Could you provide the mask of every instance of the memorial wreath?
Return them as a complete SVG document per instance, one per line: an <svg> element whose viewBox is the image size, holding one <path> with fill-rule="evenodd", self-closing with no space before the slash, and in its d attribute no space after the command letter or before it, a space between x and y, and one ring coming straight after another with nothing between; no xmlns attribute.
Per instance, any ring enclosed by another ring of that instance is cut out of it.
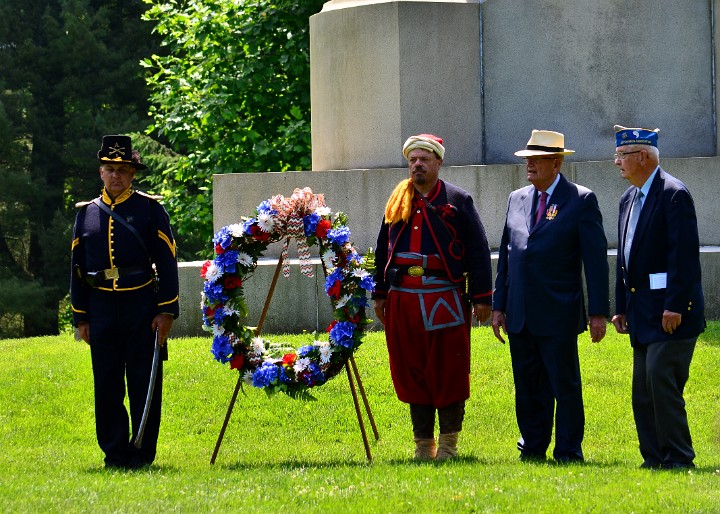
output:
<svg viewBox="0 0 720 514"><path fill-rule="evenodd" d="M215 258L204 263L201 274L205 281L202 294L203 328L213 333L212 353L217 361L228 364L242 374L245 383L263 389L269 394L284 392L293 397L312 398L306 390L322 384L339 373L356 348L361 344L364 327L368 322L364 311L368 304L367 293L373 290L374 257L371 250L362 258L351 243L346 214L339 212L333 214L325 204L323 195L305 189L295 189L291 197L275 196L257 205L253 217L242 217L242 222L224 227L214 235ZM282 256L284 277L289 276L288 247L291 239L296 239L301 273L309 277L314 276L308 248L317 244L325 277L325 289L334 309L333 320L328 327L329 341L317 341L297 349L283 343L274 343L255 333L255 329L242 324L249 312L243 289L269 244L283 240Z"/></svg>

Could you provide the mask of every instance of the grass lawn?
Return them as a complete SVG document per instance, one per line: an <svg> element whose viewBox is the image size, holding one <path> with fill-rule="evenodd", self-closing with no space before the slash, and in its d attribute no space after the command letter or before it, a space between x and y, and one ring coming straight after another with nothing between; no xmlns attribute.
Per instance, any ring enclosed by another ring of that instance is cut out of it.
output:
<svg viewBox="0 0 720 514"><path fill-rule="evenodd" d="M130 472L104 470L94 431L92 382L89 347L68 336L0 341L0 350L5 357L0 363L0 512L345 512L389 513L408 512L720 512L720 372L720 323L712 323L698 343L685 396L697 458L693 471L641 471L630 401L632 356L628 341L609 327L607 339L596 345L584 333L579 340L586 410L585 464L520 463L515 445L518 436L508 347L496 342L489 327L473 328L472 393L460 442L460 459L440 464L412 462L413 445L407 406L396 400L390 379L383 333L370 333L355 356L380 433L380 441L371 443L373 463L367 462L345 374L314 391L317 402L299 402L282 395L268 399L264 392L248 387L240 394L215 465L208 464L238 375L211 359L209 338L172 339L165 371L165 399L157 461L149 470ZM275 337L275 341L290 341L296 346L311 340L303 336Z"/></svg>

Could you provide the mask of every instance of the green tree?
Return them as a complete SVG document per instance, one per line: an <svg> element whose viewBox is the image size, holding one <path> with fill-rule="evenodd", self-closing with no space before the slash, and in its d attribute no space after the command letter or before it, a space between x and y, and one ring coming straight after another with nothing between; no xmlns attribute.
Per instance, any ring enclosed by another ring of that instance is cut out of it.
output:
<svg viewBox="0 0 720 514"><path fill-rule="evenodd" d="M156 55L142 62L153 72L150 80L153 124L150 129L168 138L181 156L169 163L163 173L148 177L156 189L175 192L168 200L170 213L181 235L188 237L193 234L207 245L212 231L211 178L213 174L295 170L309 169L310 165L309 17L320 11L325 0L214 0L158 1L148 0L152 6L144 16L156 23L155 29L168 50L165 56Z"/></svg>
<svg viewBox="0 0 720 514"><path fill-rule="evenodd" d="M3 331L8 325L0 325L0 335L42 335L58 333L58 306L68 291L70 237L75 201L96 196L100 187L95 156L102 134L144 131L148 124L145 82L139 60L158 51L151 32L152 26L140 19L146 8L141 0L24 0L0 4L0 139L3 154L0 163L0 321L11 319L20 326L9 333Z"/></svg>

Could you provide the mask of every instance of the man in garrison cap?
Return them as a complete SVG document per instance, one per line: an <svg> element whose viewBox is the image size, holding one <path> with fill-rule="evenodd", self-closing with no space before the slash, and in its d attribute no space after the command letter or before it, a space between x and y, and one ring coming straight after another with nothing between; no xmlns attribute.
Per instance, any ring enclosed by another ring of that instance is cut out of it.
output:
<svg viewBox="0 0 720 514"><path fill-rule="evenodd" d="M552 456L558 464L585 460L582 448L585 420L578 350L578 335L589 328L591 340L596 343L604 339L609 313L609 284L606 239L597 198L591 190L568 181L560 171L565 156L575 152L565 148L564 134L547 130L533 130L526 147L514 154L525 159L526 178L531 184L511 193L508 199L506 220L500 244L493 302L492 324L496 337L504 344L501 329L508 335L514 380L516 414L520 437L517 445L521 460L545 460L555 423L555 443ZM583 290L583 268L587 287L588 306L586 311Z"/></svg>
<svg viewBox="0 0 720 514"><path fill-rule="evenodd" d="M376 315L385 327L392 379L398 398L409 405L415 445L415 458L419 460L445 460L456 456L458 437L464 419L465 403L469 396L470 348L470 324L473 311L479 321L486 321L490 314L491 290L490 252L484 229L471 197L465 190L438 178L445 151L442 139L431 134L421 134L407 139L403 147L403 155L408 161L409 178L399 183L388 200L376 247L376 288L373 294ZM439 434L437 444L435 438L436 411L439 425Z"/></svg>
<svg viewBox="0 0 720 514"><path fill-rule="evenodd" d="M631 128L615 125L616 145L615 164L630 185L620 199L618 226L618 242L615 315L611 318L618 333L629 335L633 351L632 403L643 468L692 468L695 455L688 424L683 391L689 376L689 368L698 336L705 328L704 305L699 254L699 236L694 202L686 186L659 166L658 129Z"/></svg>
<svg viewBox="0 0 720 514"><path fill-rule="evenodd" d="M133 151L130 136L106 135L97 156L100 163L99 174L104 186L100 196L93 201L80 203L75 223L72 246L71 302L74 322L82 339L90 345L94 379L96 432L98 443L105 455L105 466L112 468L136 468L150 465L155 459L161 412L162 390L162 361L158 366L150 407L140 449L132 443L138 434L148 394L156 339L164 351L173 320L179 315L176 248L167 213L157 200L132 188L136 171L146 169L138 153ZM129 419L124 403L126 386L130 405Z"/></svg>

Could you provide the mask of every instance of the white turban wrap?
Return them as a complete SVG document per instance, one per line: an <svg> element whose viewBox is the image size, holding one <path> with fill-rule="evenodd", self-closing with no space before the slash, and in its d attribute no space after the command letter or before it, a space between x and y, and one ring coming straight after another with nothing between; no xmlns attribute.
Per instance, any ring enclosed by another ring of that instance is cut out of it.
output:
<svg viewBox="0 0 720 514"><path fill-rule="evenodd" d="M403 155L407 160L409 154L412 150L420 148L435 153L440 159L444 158L445 149L442 143L442 139L436 136L429 134L422 134L409 137L403 146Z"/></svg>

